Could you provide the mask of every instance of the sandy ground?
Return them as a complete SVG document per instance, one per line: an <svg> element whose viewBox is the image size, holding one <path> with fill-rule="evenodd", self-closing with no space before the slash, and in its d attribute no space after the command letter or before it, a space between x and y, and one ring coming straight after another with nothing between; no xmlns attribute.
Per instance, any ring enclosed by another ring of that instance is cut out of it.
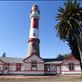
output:
<svg viewBox="0 0 82 82"><path fill-rule="evenodd" d="M0 76L0 82L82 82L82 78L78 75L69 75L65 76Z"/></svg>

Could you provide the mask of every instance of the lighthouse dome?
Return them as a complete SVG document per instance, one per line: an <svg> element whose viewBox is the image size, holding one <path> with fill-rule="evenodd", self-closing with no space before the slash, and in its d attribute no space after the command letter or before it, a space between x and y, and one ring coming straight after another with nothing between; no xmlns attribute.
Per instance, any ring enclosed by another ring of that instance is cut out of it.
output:
<svg viewBox="0 0 82 82"><path fill-rule="evenodd" d="M36 9L37 10L38 10L38 6L39 5L35 4L32 6L32 10Z"/></svg>

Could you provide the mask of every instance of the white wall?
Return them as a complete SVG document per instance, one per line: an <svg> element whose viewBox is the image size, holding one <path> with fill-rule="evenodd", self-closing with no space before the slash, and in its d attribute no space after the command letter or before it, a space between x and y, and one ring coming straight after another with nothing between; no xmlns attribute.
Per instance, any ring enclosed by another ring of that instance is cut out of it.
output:
<svg viewBox="0 0 82 82"><path fill-rule="evenodd" d="M24 70L31 70L31 64L29 63L24 63Z"/></svg>
<svg viewBox="0 0 82 82"><path fill-rule="evenodd" d="M3 63L4 62L0 61L0 75L2 73L3 69Z"/></svg>
<svg viewBox="0 0 82 82"><path fill-rule="evenodd" d="M72 74L70 75L75 74L81 74L81 71L76 72L74 71L75 72L70 71L72 72L62 72L62 74Z"/></svg>
<svg viewBox="0 0 82 82"><path fill-rule="evenodd" d="M24 68L25 74L44 74L44 61L37 56L36 55L32 55L31 57L26 59L24 62ZM31 60L36 60L37 62L37 70L36 71L32 70L31 69Z"/></svg>
<svg viewBox="0 0 82 82"><path fill-rule="evenodd" d="M22 74L24 69L24 65L25 64L21 63L22 64L21 69L21 71L16 71L16 63L12 63L11 65L10 63L9 70L9 74Z"/></svg>
<svg viewBox="0 0 82 82"><path fill-rule="evenodd" d="M29 72L24 72L24 74L31 75L29 74L34 75L44 75L44 71L27 71Z"/></svg>
<svg viewBox="0 0 82 82"><path fill-rule="evenodd" d="M65 63L64 61L61 67L62 74L80 74L81 72L80 64L78 60L65 60ZM75 69L74 71L70 71L69 68L69 63L74 63Z"/></svg>

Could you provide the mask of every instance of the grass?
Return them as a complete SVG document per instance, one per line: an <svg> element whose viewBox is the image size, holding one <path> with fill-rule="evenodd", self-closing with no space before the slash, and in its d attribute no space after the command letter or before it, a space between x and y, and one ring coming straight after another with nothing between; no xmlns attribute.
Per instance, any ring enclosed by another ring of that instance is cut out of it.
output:
<svg viewBox="0 0 82 82"><path fill-rule="evenodd" d="M82 79L82 77L81 75L79 79Z"/></svg>

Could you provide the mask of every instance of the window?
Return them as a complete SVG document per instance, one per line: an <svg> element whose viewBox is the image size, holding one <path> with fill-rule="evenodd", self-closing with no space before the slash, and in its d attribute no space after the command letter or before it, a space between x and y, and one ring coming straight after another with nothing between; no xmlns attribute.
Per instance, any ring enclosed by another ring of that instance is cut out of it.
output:
<svg viewBox="0 0 82 82"><path fill-rule="evenodd" d="M33 36L36 36L35 32L34 34L33 32Z"/></svg>
<svg viewBox="0 0 82 82"><path fill-rule="evenodd" d="M70 71L74 71L74 63L69 63L69 69Z"/></svg>
<svg viewBox="0 0 82 82"><path fill-rule="evenodd" d="M9 64L5 64L4 66L4 70L9 70Z"/></svg>
<svg viewBox="0 0 82 82"><path fill-rule="evenodd" d="M8 66L5 66L5 70L8 70Z"/></svg>
<svg viewBox="0 0 82 82"><path fill-rule="evenodd" d="M32 60L31 63L32 70L37 70L37 61L36 60Z"/></svg>
<svg viewBox="0 0 82 82"><path fill-rule="evenodd" d="M50 67L47 67L47 71L49 72L50 71Z"/></svg>
<svg viewBox="0 0 82 82"><path fill-rule="evenodd" d="M48 63L45 67L45 71L48 72L50 71L50 65Z"/></svg>
<svg viewBox="0 0 82 82"><path fill-rule="evenodd" d="M21 71L21 64L16 64L16 71Z"/></svg>

